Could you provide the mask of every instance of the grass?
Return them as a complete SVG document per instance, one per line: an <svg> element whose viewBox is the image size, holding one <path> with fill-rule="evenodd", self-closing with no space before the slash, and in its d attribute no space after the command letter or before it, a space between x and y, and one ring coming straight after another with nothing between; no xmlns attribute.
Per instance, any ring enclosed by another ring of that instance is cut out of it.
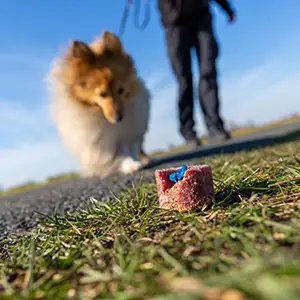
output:
<svg viewBox="0 0 300 300"><path fill-rule="evenodd" d="M91 198L91 205L75 214L48 216L40 227L26 236L18 237L15 243L8 244L4 242L0 248L0 299L176 299L239 300L243 299L284 300L300 299L300 174L299 153L300 141L273 147L211 158L207 162L213 167L216 201L212 207L191 213L159 210L155 183L143 183L116 196L116 203L106 204Z"/></svg>

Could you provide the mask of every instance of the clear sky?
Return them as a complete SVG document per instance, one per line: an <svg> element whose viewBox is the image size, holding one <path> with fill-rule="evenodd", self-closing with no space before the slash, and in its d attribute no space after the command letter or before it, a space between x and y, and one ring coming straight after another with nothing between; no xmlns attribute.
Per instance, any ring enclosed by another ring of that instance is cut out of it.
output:
<svg viewBox="0 0 300 300"><path fill-rule="evenodd" d="M47 110L47 95L43 81L49 67L49 63L62 46L66 46L71 39L80 39L88 42L104 30L118 31L125 0L53 0L49 1L33 0L28 1L14 0L0 0L0 26L1 30L0 61L0 186L7 187L30 179L42 180L47 176L69 171L77 168L77 161L65 150L57 136ZM229 26L226 15L214 4L214 25L217 38L220 44L221 55L218 62L222 113L227 123L232 122L243 124L251 120L257 123L267 122L300 111L300 35L299 0L236 0L231 2L237 12L237 22ZM167 58L164 37L156 7L156 0L151 0L151 22L145 31L140 31L133 27L132 17L128 22L124 38L125 47L133 56L140 74L145 80L152 92L150 129L146 138L146 147L148 151L165 148L172 144L180 144L182 140L178 133L176 102L176 89ZM205 132L197 102L197 124L200 134ZM194 71L197 76L197 64L194 62Z"/></svg>

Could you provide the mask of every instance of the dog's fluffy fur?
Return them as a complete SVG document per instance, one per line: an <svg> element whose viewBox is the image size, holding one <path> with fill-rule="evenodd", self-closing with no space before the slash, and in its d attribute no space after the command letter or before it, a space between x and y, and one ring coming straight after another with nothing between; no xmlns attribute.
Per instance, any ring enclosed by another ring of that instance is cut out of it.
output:
<svg viewBox="0 0 300 300"><path fill-rule="evenodd" d="M124 49L119 38L112 33L106 31L95 41L88 45L80 41L73 41L63 56L56 59L47 80L51 95L51 108L53 119L59 134L67 148L80 160L81 176L97 176L104 177L119 172L128 174L141 168L143 164L149 161L143 150L143 139L148 128L149 112L149 99L150 95L144 83L138 76L131 57Z"/></svg>

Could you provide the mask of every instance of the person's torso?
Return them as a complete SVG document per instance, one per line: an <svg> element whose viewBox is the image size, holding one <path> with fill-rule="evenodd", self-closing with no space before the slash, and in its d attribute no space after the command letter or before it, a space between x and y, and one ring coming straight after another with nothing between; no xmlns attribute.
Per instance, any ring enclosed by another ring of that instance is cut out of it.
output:
<svg viewBox="0 0 300 300"><path fill-rule="evenodd" d="M163 25L185 24L205 14L209 13L209 0L158 0L158 6L161 16Z"/></svg>

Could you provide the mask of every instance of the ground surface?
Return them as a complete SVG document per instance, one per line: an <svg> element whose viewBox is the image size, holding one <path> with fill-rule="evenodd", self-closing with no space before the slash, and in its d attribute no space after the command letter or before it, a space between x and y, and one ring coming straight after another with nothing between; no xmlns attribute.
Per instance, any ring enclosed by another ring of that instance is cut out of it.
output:
<svg viewBox="0 0 300 300"><path fill-rule="evenodd" d="M100 181L97 179L86 179L84 180L75 178L69 181L45 186L18 194L0 197L0 240L12 232L23 232L29 230L37 225L41 216L35 212L37 211L46 214L51 214L55 209L58 212L73 211L77 209L92 197L95 197L107 201L113 198L112 192L117 192L124 188L129 187L134 183L138 183L142 173L138 173L131 176L116 177L110 180ZM230 152L235 149L240 150L259 145L265 145L271 143L280 138L291 135L293 136L295 131L299 136L300 126L300 122L289 124L274 128L267 131L258 132L236 138L226 144L211 146L205 146L198 152L185 153L182 155L162 157L158 164L162 166L180 165L183 160L189 159L189 163L199 162L199 158L213 154L217 154L221 152ZM153 181L153 172L155 164L153 168L142 172L146 180ZM203 158L201 161L207 160Z"/></svg>
<svg viewBox="0 0 300 300"><path fill-rule="evenodd" d="M234 300L252 299L267 300L300 300L300 168L300 141L289 142L255 150L206 158L205 162L212 166L216 193L216 200L213 206L193 213L182 213L159 210L152 170L144 171L144 182L131 190L123 188L140 182L140 173L130 178L115 178L115 183L108 181L100 183L96 180L74 181L26 193L20 198L10 198L10 216L4 215L10 226L17 221L21 212L23 220L17 227L22 230L33 225L32 208L49 212L59 202L58 210L73 209L91 196L96 199L76 214L60 217L55 214L47 218L43 224L24 237L18 237L12 245L4 241L0 247L0 299L179 299ZM116 191L115 202L108 204L103 203L111 196L111 187ZM194 159L191 163L203 163L203 159ZM125 189L123 194L115 190Z"/></svg>
<svg viewBox="0 0 300 300"><path fill-rule="evenodd" d="M269 123L258 126L246 127L232 129L231 133L235 140L242 140L246 135L246 139L251 140L264 137L266 132L275 134L279 135L286 130L289 131L293 129L298 129L300 132L300 114L295 114L295 115L285 118ZM63 174L56 174L47 178L43 181L31 181L16 185L9 188L5 190L0 190L0 196L4 196L20 193L37 188L51 184L65 181L71 179L80 177L78 173L67 173ZM167 155L185 152L189 149L184 145L173 147L170 149L151 153L151 156L155 158L167 154ZM204 136L202 139L203 149L212 148L207 146L207 140ZM205 155L202 150L201 156ZM246 147L242 147L243 150Z"/></svg>

